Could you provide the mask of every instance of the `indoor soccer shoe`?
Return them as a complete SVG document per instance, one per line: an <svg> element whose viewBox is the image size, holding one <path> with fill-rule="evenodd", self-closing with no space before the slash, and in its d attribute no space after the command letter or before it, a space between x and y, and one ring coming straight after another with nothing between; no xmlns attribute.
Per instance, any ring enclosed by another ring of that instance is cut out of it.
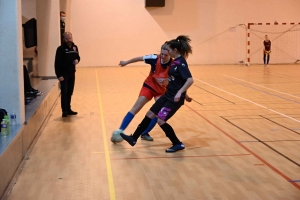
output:
<svg viewBox="0 0 300 200"><path fill-rule="evenodd" d="M174 145L171 147L167 149L166 148L166 153L173 153L177 151L185 149L185 147L183 143L179 143L181 144Z"/></svg>
<svg viewBox="0 0 300 200"><path fill-rule="evenodd" d="M147 133L148 134L141 135L141 139L144 140L149 141L153 141L153 138Z"/></svg>
<svg viewBox="0 0 300 200"><path fill-rule="evenodd" d="M132 146L134 146L136 144L136 140L132 137L132 135L129 136L124 134L125 133L120 133L120 136L125 140Z"/></svg>

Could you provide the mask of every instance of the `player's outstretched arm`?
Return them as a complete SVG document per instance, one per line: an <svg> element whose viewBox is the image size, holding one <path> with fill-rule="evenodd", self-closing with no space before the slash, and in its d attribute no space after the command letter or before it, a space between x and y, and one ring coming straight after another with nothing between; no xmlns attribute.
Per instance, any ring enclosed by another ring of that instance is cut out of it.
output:
<svg viewBox="0 0 300 200"><path fill-rule="evenodd" d="M119 65L122 67L123 67L129 64L141 61L143 61L143 56L139 56L141 57L136 57L126 61L120 61Z"/></svg>

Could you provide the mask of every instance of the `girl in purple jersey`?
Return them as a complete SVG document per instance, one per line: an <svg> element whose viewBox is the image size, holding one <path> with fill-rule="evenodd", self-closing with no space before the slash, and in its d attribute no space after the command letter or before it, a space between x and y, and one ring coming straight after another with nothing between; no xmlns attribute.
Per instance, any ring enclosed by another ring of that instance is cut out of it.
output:
<svg viewBox="0 0 300 200"><path fill-rule="evenodd" d="M168 75L169 75L169 83L167 87L166 93L157 100L150 109L147 113L145 117L132 135L126 135L123 133L120 134L122 138L128 142L131 146L135 145L138 139L143 132L148 126L153 118L158 117L158 123L172 143L172 146L165 151L168 153L172 153L181 150L186 149L184 145L177 137L173 129L167 122L176 112L184 103L185 99L189 101L191 100L186 94L187 89L192 85L194 81L190 72L188 68L188 65L185 59L188 55L192 53L192 48L189 43L191 41L189 37L181 35L167 43L170 56L174 58L174 61L170 67Z"/></svg>
<svg viewBox="0 0 300 200"><path fill-rule="evenodd" d="M264 59L263 57L264 62L264 66L268 66L270 58L271 48L271 42L268 37L268 35L265 35L265 39L263 43L264 45L263 53L264 55Z"/></svg>

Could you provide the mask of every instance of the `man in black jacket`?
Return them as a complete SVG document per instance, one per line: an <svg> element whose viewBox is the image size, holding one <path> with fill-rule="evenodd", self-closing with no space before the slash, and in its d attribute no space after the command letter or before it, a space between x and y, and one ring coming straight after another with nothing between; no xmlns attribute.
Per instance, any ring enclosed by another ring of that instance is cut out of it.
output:
<svg viewBox="0 0 300 200"><path fill-rule="evenodd" d="M73 92L74 88L75 80L76 65L79 63L80 59L78 48L73 42L72 35L70 32L65 32L63 36L64 36L64 43L60 46L57 49L55 59L55 72L57 77L60 82L61 86L61 99L62 117L66 117L69 115L77 115L77 112L72 111L71 108L71 99Z"/></svg>

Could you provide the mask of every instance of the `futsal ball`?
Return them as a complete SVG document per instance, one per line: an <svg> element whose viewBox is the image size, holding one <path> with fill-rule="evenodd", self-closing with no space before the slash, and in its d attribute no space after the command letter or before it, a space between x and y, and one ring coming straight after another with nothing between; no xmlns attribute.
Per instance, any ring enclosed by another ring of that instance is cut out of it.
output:
<svg viewBox="0 0 300 200"><path fill-rule="evenodd" d="M246 66L250 66L250 63L248 62L247 61Z"/></svg>
<svg viewBox="0 0 300 200"><path fill-rule="evenodd" d="M120 133L124 133L123 130L119 129L118 129L114 131L113 132L111 138L111 142L116 143L122 142L123 140L123 139L120 134Z"/></svg>
<svg viewBox="0 0 300 200"><path fill-rule="evenodd" d="M160 86L162 86L166 87L168 84L168 78L156 78L156 80Z"/></svg>

